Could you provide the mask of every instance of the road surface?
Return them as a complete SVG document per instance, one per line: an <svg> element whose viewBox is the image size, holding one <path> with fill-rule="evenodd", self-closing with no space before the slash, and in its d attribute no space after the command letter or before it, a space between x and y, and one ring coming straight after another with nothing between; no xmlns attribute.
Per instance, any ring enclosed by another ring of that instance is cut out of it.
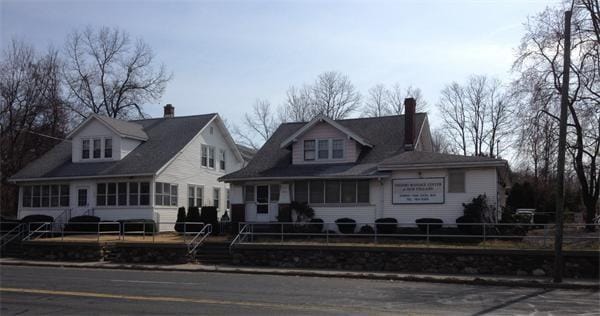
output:
<svg viewBox="0 0 600 316"><path fill-rule="evenodd" d="M166 315L360 315L513 315L517 314L600 315L600 292L595 291L522 288L373 280L215 273L191 272L162 272L119 270L0 266L0 315Z"/></svg>

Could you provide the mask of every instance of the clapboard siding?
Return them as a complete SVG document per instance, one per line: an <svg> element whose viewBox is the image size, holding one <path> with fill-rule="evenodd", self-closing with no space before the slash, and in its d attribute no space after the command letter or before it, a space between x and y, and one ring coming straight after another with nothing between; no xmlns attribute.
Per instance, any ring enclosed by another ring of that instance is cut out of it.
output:
<svg viewBox="0 0 600 316"><path fill-rule="evenodd" d="M347 135L327 123L321 122L314 126L301 137L298 141L294 142L292 149L292 158L293 164L336 163L355 162L358 156L358 153L356 143L353 139L348 138ZM343 159L327 160L304 161L304 150L303 148L304 140L319 139L335 139L344 139L344 146L345 150Z"/></svg>
<svg viewBox="0 0 600 316"><path fill-rule="evenodd" d="M448 193L448 173L446 169L434 170L422 170L420 175L418 171L402 171L394 172L391 178L386 181L383 187L384 191L383 217L392 217L403 223L413 223L416 219L428 217L431 218L440 218L446 223L455 223L455 219L463 215L463 203L468 203L474 198L481 194L486 194L489 204L495 207L497 202L497 174L495 168L484 168L480 169L465 169L465 193ZM403 178L417 178L420 177L445 177L445 203L441 204L412 204L392 205L392 189L391 180Z"/></svg>

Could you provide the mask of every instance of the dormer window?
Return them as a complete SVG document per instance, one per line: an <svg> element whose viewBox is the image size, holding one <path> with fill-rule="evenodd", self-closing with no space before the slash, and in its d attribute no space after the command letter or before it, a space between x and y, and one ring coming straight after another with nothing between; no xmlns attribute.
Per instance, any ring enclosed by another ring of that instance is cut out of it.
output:
<svg viewBox="0 0 600 316"><path fill-rule="evenodd" d="M104 141L104 158L112 158L112 138L105 138Z"/></svg>
<svg viewBox="0 0 600 316"><path fill-rule="evenodd" d="M83 139L82 142L82 159L89 159L90 157L90 140L88 139Z"/></svg>
<svg viewBox="0 0 600 316"><path fill-rule="evenodd" d="M327 160L344 159L344 139L319 139L317 140L304 140L304 161L323 160Z"/></svg>
<svg viewBox="0 0 600 316"><path fill-rule="evenodd" d="M93 157L94 159L98 159L101 158L101 140L99 139L93 139Z"/></svg>
<svg viewBox="0 0 600 316"><path fill-rule="evenodd" d="M111 159L113 156L113 147L112 138L98 138L82 139L81 156L81 160L102 159Z"/></svg>

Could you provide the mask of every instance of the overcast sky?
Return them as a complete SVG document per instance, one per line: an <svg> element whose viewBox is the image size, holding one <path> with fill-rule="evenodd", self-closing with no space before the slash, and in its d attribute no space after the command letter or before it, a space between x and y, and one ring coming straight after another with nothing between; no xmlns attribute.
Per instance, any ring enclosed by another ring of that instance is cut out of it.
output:
<svg viewBox="0 0 600 316"><path fill-rule="evenodd" d="M89 25L119 27L135 37L141 37L154 49L157 59L165 64L174 75L160 104L147 105L146 111L153 116L162 116L162 104L171 103L176 107L176 116L218 112L233 123L238 123L243 113L249 109L256 98L269 99L275 106L281 103L289 86L312 82L320 72L335 70L347 74L360 92L366 94L368 88L378 83L420 86L429 104L437 103L440 90L450 81L463 81L470 73L487 74L504 79L508 76L527 16L535 14L557 1L525 0L465 1L253 1L94 1L88 0L63 1L0 0L0 39L4 48L11 38L22 38L42 49L50 45L61 48L69 31ZM430 115L435 126L440 122L432 106Z"/></svg>

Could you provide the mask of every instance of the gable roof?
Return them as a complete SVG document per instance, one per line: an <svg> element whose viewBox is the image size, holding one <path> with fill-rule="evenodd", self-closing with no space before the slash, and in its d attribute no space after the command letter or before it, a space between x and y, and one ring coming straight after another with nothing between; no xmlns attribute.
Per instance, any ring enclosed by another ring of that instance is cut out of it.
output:
<svg viewBox="0 0 600 316"><path fill-rule="evenodd" d="M386 176L377 169L377 165L384 160L394 155L404 152L404 115L400 115L380 117L338 120L334 122L371 145L363 149L356 163L334 164L320 164L292 165L292 153L289 147L282 147L283 143L293 138L307 123L303 122L287 123L281 124L271 137L262 147L246 167L238 171L226 175L220 180L229 181L255 179L272 179L290 177L306 178L319 177L341 178L346 177L374 177ZM415 118L415 126L419 130L426 117L426 113L416 113Z"/></svg>
<svg viewBox="0 0 600 316"><path fill-rule="evenodd" d="M494 166L503 167L507 166L507 160L478 156L469 156L446 154L432 152L414 151L406 151L408 152L403 152L386 159L381 162L378 167L379 170L396 170L413 168L423 166L441 168L443 168L477 166Z"/></svg>
<svg viewBox="0 0 600 316"><path fill-rule="evenodd" d="M325 122L329 124L335 128L339 130L359 143L364 146L373 147L369 142L362 137L346 127L331 119L323 115L319 115L306 124L291 135L287 138L281 143L280 147L283 148L287 147L297 140L300 136L307 132L315 125L320 122Z"/></svg>
<svg viewBox="0 0 600 316"><path fill-rule="evenodd" d="M148 139L148 135L144 131L143 126L139 124L132 121L126 121L99 115L97 114L91 114L85 121L80 124L72 131L67 135L67 139L72 139L72 137L91 121L95 119L117 134L122 137L136 139L144 141Z"/></svg>
<svg viewBox="0 0 600 316"><path fill-rule="evenodd" d="M72 143L67 140L62 142L41 157L29 164L9 179L13 181L61 179L65 178L83 178L144 175L153 175L167 163L179 152L210 122L216 117L217 113L169 118L158 118L128 121L142 127L142 131L148 136L148 140L143 142L121 160L111 161L75 163L71 161L72 151Z"/></svg>

